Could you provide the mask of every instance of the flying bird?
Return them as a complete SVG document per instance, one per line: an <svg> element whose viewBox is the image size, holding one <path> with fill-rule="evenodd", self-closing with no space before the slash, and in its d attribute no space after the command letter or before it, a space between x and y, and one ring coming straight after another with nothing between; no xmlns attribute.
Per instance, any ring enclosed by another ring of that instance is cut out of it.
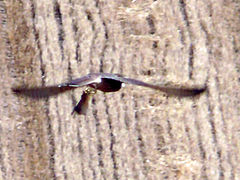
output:
<svg viewBox="0 0 240 180"><path fill-rule="evenodd" d="M122 88L124 84L129 84L141 86L161 91L168 94L170 96L176 96L185 97L194 96L199 94L205 91L206 87L205 86L201 87L184 87L164 85L156 85L148 83L138 80L124 77L118 74L102 73L91 73L87 75L69 82L64 83L57 85L50 86L32 87L31 88L25 87L20 87L12 88L13 92L36 99L47 98L76 88L81 87L87 86L88 88L83 92L82 97L80 101L74 109L77 113L81 114L85 114L86 110L80 110L82 109L86 109L87 105L88 105L88 101L92 95L96 93L97 90L104 92L114 92L118 91Z"/></svg>

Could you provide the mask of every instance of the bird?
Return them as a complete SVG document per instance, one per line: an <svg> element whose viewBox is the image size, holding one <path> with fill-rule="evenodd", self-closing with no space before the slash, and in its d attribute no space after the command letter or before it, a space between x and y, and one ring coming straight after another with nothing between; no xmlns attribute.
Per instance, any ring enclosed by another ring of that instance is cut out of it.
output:
<svg viewBox="0 0 240 180"><path fill-rule="evenodd" d="M68 82L50 86L26 87L25 86L12 88L12 91L16 94L25 96L37 99L48 98L48 97L57 95L73 89L86 86L91 89L86 89L83 93L81 99L77 105L74 109L77 113L81 114L85 114L86 110L82 111L81 110L87 103L91 96L97 92L97 91L101 91L105 93L112 92L116 92L120 90L125 84L130 84L149 88L164 92L165 93L170 96L187 97L191 97L200 94L206 90L206 86L188 87L175 86L163 84L154 84L148 83L135 79L125 77L119 74L105 73L90 73L86 75Z"/></svg>

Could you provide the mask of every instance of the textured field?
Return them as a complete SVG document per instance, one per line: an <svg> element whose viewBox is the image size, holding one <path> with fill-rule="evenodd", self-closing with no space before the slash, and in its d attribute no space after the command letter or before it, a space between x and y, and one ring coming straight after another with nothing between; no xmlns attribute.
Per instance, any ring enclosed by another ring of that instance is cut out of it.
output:
<svg viewBox="0 0 240 180"><path fill-rule="evenodd" d="M71 180L87 179L118 179L122 180L131 179L240 179L240 27L240 1L220 0L185 0L163 1L119 0L115 1L97 0L82 1L78 0L26 0L22 1L0 0L0 69L1 73L0 84L0 179L67 179ZM129 85L117 93L104 94L100 92L93 98L87 116L72 116L71 113L74 106L80 98L83 88L41 101L15 96L11 91L11 87L23 85L49 85L61 83L73 78L79 77L90 72L100 72L117 73L156 84L161 83L196 85L207 84L208 90L197 98L173 98L149 89Z"/></svg>

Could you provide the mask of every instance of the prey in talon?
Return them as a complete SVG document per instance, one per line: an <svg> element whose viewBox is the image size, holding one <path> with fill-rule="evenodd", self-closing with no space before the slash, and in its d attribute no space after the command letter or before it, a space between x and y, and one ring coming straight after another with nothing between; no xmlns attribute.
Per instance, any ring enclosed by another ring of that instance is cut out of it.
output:
<svg viewBox="0 0 240 180"><path fill-rule="evenodd" d="M79 114L85 115L87 114L87 110L89 105L89 103L91 100L93 95L96 94L97 90L96 92L96 89L90 88L86 88L83 92L83 93L80 100L76 106L74 108L72 112L72 116L74 113L75 112Z"/></svg>
<svg viewBox="0 0 240 180"><path fill-rule="evenodd" d="M124 84L130 84L149 88L164 92L165 93L170 96L189 97L195 96L202 93L206 90L206 86L187 87L179 86L171 86L164 84L153 84L134 79L123 77L122 75L106 73L91 73L87 75L77 79L72 80L72 81L56 85L49 86L33 87L17 87L12 89L16 94L26 96L37 99L46 98L77 88L86 86L92 89L88 90L85 90L82 95L81 99L74 109L74 111L80 114L86 114L85 110L88 105L88 101L97 90L107 93L108 92L117 92L122 88Z"/></svg>

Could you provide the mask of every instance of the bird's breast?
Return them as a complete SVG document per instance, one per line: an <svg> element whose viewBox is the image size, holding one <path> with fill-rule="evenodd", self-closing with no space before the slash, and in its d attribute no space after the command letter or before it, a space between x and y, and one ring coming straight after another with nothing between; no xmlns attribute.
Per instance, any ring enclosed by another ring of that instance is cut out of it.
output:
<svg viewBox="0 0 240 180"><path fill-rule="evenodd" d="M89 86L98 90L105 92L115 92L121 89L122 85L122 82L117 80L105 78L103 78L102 77L101 82L97 83L94 83L90 85Z"/></svg>

